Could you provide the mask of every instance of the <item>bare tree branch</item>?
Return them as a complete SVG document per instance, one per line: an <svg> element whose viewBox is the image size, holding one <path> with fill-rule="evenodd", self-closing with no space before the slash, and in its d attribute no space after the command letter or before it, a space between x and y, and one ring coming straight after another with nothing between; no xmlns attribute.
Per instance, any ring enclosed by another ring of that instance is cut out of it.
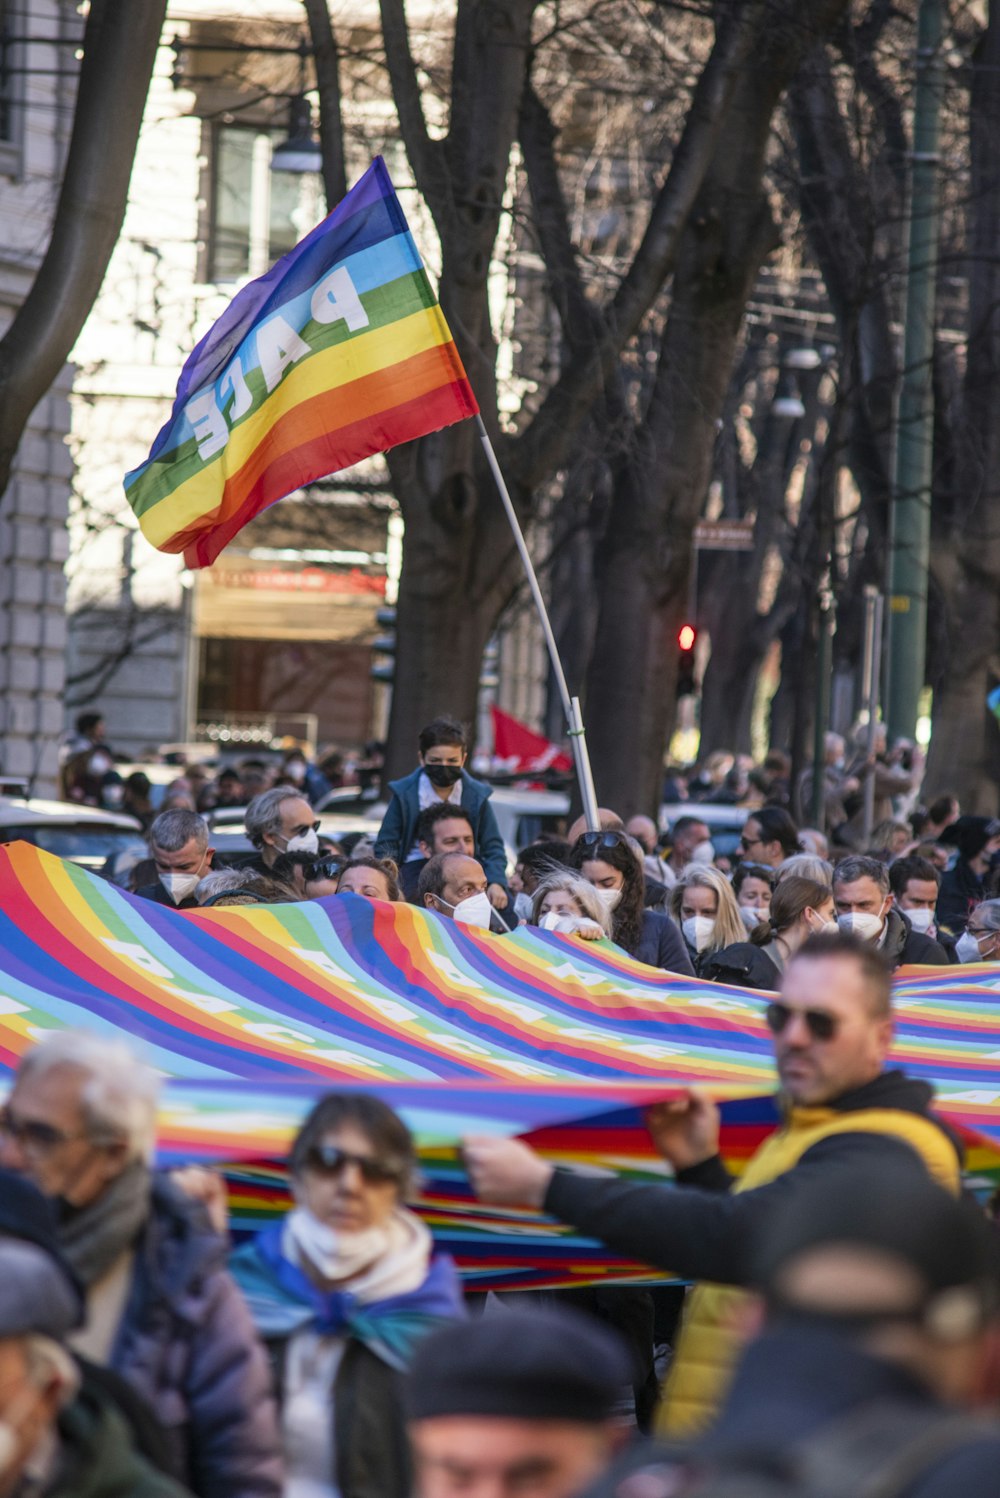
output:
<svg viewBox="0 0 1000 1498"><path fill-rule="evenodd" d="M135 151L166 7L166 0L101 0L91 5L86 24L73 129L49 245L33 285L0 344L0 494L6 488L13 460L30 413L58 376L95 301L122 226Z"/></svg>
<svg viewBox="0 0 1000 1498"><path fill-rule="evenodd" d="M695 88L691 106L667 176L656 199L640 246L605 315L605 330L590 358L571 361L542 403L527 430L518 438L513 454L518 481L530 488L562 462L582 413L593 400L612 371L623 345L633 335L673 267L682 233L713 156L740 70L748 64L754 44L758 43L768 6L748 1L729 7L718 29L716 43Z"/></svg>
<svg viewBox="0 0 1000 1498"><path fill-rule="evenodd" d="M402 136L418 189L424 197L441 232L454 218L454 202L441 143L432 140L428 132L414 60L412 54L403 0L380 0L380 10L387 65Z"/></svg>
<svg viewBox="0 0 1000 1498"><path fill-rule="evenodd" d="M339 50L331 23L327 0L303 0L308 19L320 106L320 139L322 152L324 187L328 212L345 197L348 189L342 124Z"/></svg>

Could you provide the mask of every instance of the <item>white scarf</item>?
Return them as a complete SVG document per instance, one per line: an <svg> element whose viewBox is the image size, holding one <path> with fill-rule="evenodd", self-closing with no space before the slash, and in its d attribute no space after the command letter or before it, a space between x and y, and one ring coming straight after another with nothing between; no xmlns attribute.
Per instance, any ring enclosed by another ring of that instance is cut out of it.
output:
<svg viewBox="0 0 1000 1498"><path fill-rule="evenodd" d="M348 1291L361 1302L374 1302L416 1290L426 1280L432 1249L431 1234L422 1221L405 1208L397 1207L383 1227L351 1232L339 1232L320 1221L307 1209L299 1207L289 1213L284 1226L281 1252L298 1267L315 1271L325 1280Z"/></svg>

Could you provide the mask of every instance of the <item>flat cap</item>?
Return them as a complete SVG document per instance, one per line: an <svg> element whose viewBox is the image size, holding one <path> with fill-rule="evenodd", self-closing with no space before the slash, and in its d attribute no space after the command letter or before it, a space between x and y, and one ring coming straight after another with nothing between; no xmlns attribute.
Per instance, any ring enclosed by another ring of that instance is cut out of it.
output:
<svg viewBox="0 0 1000 1498"><path fill-rule="evenodd" d="M406 1378L404 1394L407 1417L414 1421L443 1416L493 1416L521 1420L556 1420L595 1425L609 1418L622 1388L633 1379L631 1363L625 1344L615 1333L591 1317L567 1310L541 1306L530 1311L502 1309L473 1321L450 1325L421 1342Z"/></svg>

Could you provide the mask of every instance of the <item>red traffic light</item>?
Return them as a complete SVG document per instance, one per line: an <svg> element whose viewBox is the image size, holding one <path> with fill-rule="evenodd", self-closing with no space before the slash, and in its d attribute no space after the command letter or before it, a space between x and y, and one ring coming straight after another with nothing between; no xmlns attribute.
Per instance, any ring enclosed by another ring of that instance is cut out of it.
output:
<svg viewBox="0 0 1000 1498"><path fill-rule="evenodd" d="M685 624L680 629L678 633L678 642L679 646L682 651L688 651L692 649L695 643L696 637L696 630L691 624Z"/></svg>

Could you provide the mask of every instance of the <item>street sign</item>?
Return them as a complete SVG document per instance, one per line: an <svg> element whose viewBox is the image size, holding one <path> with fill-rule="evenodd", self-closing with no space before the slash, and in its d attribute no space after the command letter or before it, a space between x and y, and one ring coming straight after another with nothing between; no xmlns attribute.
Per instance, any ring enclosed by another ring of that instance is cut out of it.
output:
<svg viewBox="0 0 1000 1498"><path fill-rule="evenodd" d="M721 519L717 520L703 520L696 525L694 533L694 547L699 550L744 551L748 552L754 550L753 529L754 523L752 519Z"/></svg>

